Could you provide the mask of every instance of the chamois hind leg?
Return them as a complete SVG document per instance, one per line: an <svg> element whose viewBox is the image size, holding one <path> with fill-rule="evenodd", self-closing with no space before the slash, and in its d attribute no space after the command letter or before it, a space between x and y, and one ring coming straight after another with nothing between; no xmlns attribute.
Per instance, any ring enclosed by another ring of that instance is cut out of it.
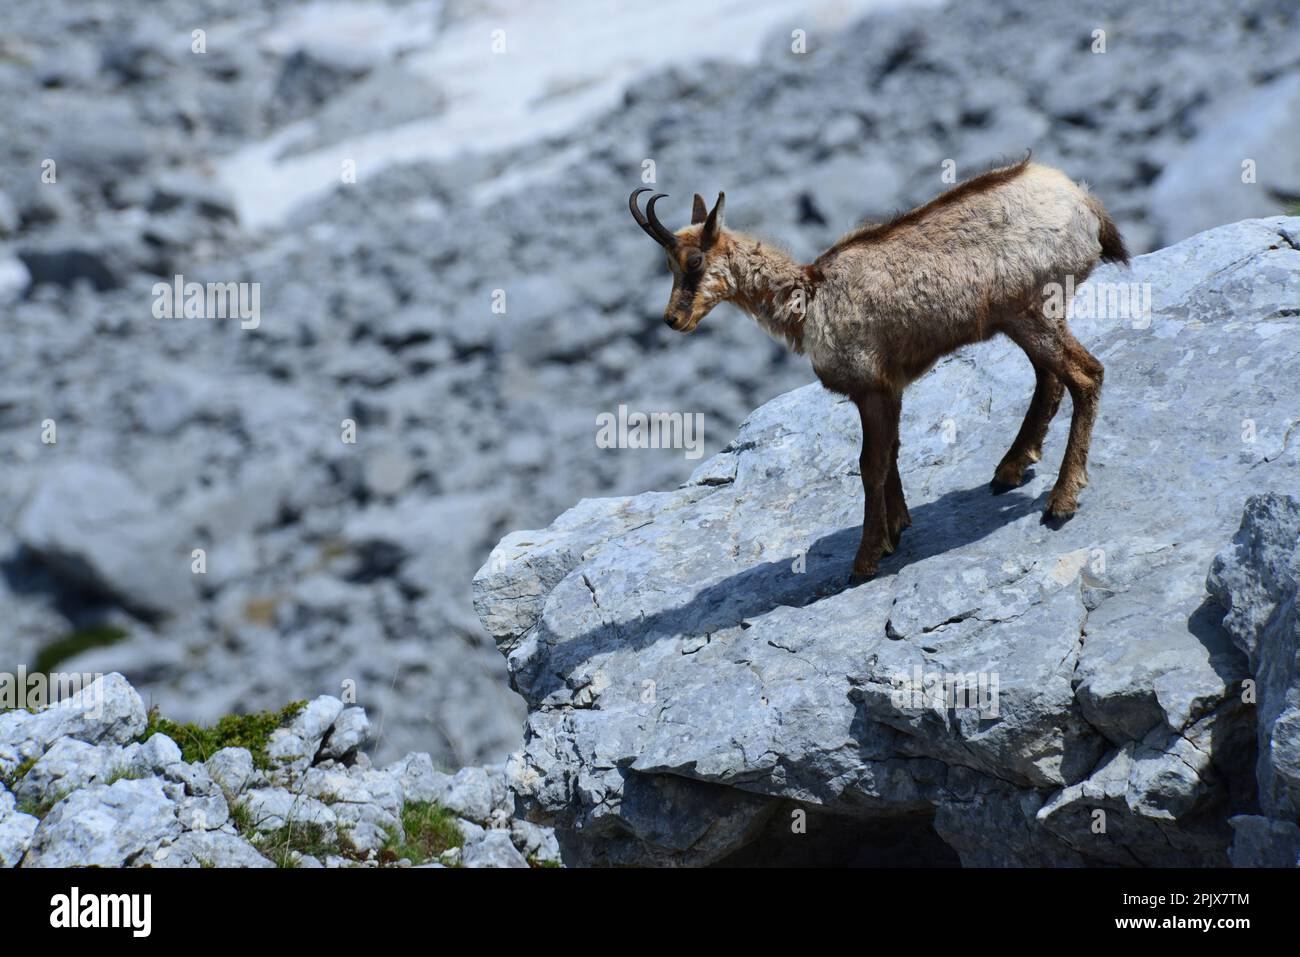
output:
<svg viewBox="0 0 1300 957"><path fill-rule="evenodd" d="M852 577L854 581L863 581L875 575L881 558L894 550L889 528L886 488L888 482L900 408L898 398L888 393L872 391L856 400L860 414L863 435L860 468L864 494L864 514L861 543L853 563Z"/></svg>
<svg viewBox="0 0 1300 957"><path fill-rule="evenodd" d="M1045 366L1033 361L1036 380L1035 390L1022 425L1012 445L997 468L991 486L996 495L1019 486L1026 468L1041 459L1043 442L1050 424L1058 410L1065 387L1061 380Z"/></svg>
<svg viewBox="0 0 1300 957"><path fill-rule="evenodd" d="M905 498L898 467L898 456L900 445L898 434L898 422L896 417L894 428L895 436L891 456L890 469L886 484L886 508L890 541L895 549L898 545L904 528L909 527L912 522ZM896 410L901 414L901 403L896 405Z"/></svg>
<svg viewBox="0 0 1300 957"><path fill-rule="evenodd" d="M1069 519L1076 511L1078 491L1088 484L1086 466L1090 443L1104 377L1104 366L1086 350L1060 321L1041 316L1031 329L1018 331L1013 337L1025 350L1036 365L1042 365L1059 378L1071 394L1073 409L1069 436L1061 468L1043 517L1044 522Z"/></svg>

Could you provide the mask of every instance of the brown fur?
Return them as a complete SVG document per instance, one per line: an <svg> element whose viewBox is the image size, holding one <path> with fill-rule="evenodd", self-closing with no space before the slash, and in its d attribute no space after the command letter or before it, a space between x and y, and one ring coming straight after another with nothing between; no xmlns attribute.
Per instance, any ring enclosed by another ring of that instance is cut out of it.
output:
<svg viewBox="0 0 1300 957"><path fill-rule="evenodd" d="M675 283L664 319L677 331L690 332L719 301L732 301L797 352L808 353L818 377L827 388L852 398L859 410L863 431L861 466L865 503L862 541L853 565L855 577L870 577L910 521L897 468L898 428L903 390L943 356L962 346L1004 333L1024 350L1035 370L1035 390L1022 426L995 473L994 491L1018 486L1027 467L1041 458L1041 445L1064 392L1070 391L1074 407L1066 454L1043 518L1062 521L1075 513L1078 491L1087 484L1086 461L1104 374L1102 366L1072 335L1063 320L1047 315L1043 307L1049 284L1083 283L1099 260L1127 262L1128 255L1116 226L1099 201L1059 172L1027 160L975 177L890 222L854 230L811 263L803 266L775 247L722 228L723 196L700 225L703 201L697 197L691 226L677 232L668 256Z"/></svg>
<svg viewBox="0 0 1300 957"><path fill-rule="evenodd" d="M884 241L900 230L921 224L937 210L969 201L980 194L994 189L1021 174L1028 168L1030 160L1027 155L1024 160L1014 165L993 169L964 181L925 204L912 210L900 213L884 223L876 224L867 224L849 233L818 257L813 265L820 266L832 260L846 248L853 246Z"/></svg>

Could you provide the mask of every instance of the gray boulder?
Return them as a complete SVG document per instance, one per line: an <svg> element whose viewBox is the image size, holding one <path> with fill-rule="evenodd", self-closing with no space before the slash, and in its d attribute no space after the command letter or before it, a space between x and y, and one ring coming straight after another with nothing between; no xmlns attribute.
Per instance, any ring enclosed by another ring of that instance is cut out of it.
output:
<svg viewBox="0 0 1300 957"><path fill-rule="evenodd" d="M905 397L900 468L915 522L874 580L852 589L847 580L860 528L859 427L853 406L815 385L784 395L753 412L731 444L677 490L581 504L546 529L507 535L475 577L476 607L529 707L524 749L506 774L530 819L553 823L568 864L697 864L748 859L842 860L847 846L892 847L904 861L1004 865L1227 865L1231 814L1249 813L1254 715L1241 696L1249 662L1220 623L1224 611L1204 590L1205 571L1236 525L1248 494L1297 486L1294 370L1300 361L1300 253L1289 241L1300 220L1276 218L1226 226L1135 261L1131 272L1102 267L1075 300L1074 330L1108 369L1090 463L1092 483L1074 520L1054 531L1038 521L1065 445L1069 404L1052 426L1044 460L1020 488L995 498L987 486L1027 407L1033 375L1020 350L1003 340L968 349L940 363ZM1149 314L1087 308L1091 297L1122 282L1150 299Z"/></svg>
<svg viewBox="0 0 1300 957"><path fill-rule="evenodd" d="M353 753L369 739L370 725L364 709L357 707L344 708L334 723L326 741L321 748L322 757L340 759Z"/></svg>
<svg viewBox="0 0 1300 957"><path fill-rule="evenodd" d="M162 733L153 733L133 754L132 762L135 767L147 772L161 772L182 760L182 751L173 739Z"/></svg>
<svg viewBox="0 0 1300 957"><path fill-rule="evenodd" d="M406 802L428 802L443 803L452 785L452 777L436 769L428 753L410 753L389 767L388 771L397 775Z"/></svg>
<svg viewBox="0 0 1300 957"><path fill-rule="evenodd" d="M319 827L326 838L332 838L337 832L338 819L332 810L323 802L303 794L295 794L283 788L258 788L248 790L241 799L252 828L262 832L272 832L291 824L313 825Z"/></svg>
<svg viewBox="0 0 1300 957"><path fill-rule="evenodd" d="M109 786L97 785L77 790L56 804L35 830L23 867L61 867L84 866L119 867L147 859L161 846L179 836L184 826L176 817L176 807L166 794L158 779L120 780Z"/></svg>
<svg viewBox="0 0 1300 957"><path fill-rule="evenodd" d="M0 785L0 867L16 867L23 857L31 843L31 838L40 822L35 816L17 810L15 797Z"/></svg>
<svg viewBox="0 0 1300 957"><path fill-rule="evenodd" d="M500 830L492 830L485 833L480 840L464 847L460 858L462 866L468 868L528 868L528 863L515 847L508 832Z"/></svg>
<svg viewBox="0 0 1300 957"><path fill-rule="evenodd" d="M358 768L348 769L336 765L328 769L319 767L309 769L303 779L302 793L327 805L337 820L338 826L355 848L364 852L382 848L390 833L403 834L401 821L403 797L399 781L391 774Z"/></svg>
<svg viewBox="0 0 1300 957"><path fill-rule="evenodd" d="M267 868L275 866L242 837L219 830L198 832L192 831L183 834L171 844L159 849L148 863L155 868L247 867L252 868Z"/></svg>
<svg viewBox="0 0 1300 957"><path fill-rule="evenodd" d="M245 748L228 748L217 751L205 763L206 771L228 798L232 799L239 795L249 783L254 773L254 764L251 753Z"/></svg>
<svg viewBox="0 0 1300 957"><path fill-rule="evenodd" d="M441 804L464 818L481 824L489 821L495 806L493 780L487 769L479 767L466 767L457 772L452 778L449 788L441 798Z"/></svg>
<svg viewBox="0 0 1300 957"><path fill-rule="evenodd" d="M15 785L14 792L18 799L31 803L50 802L74 790L95 783L109 783L110 778L126 776L134 766L139 746L126 749L111 745L95 746L73 738L61 738L53 744Z"/></svg>
<svg viewBox="0 0 1300 957"><path fill-rule="evenodd" d="M7 774L29 759L38 758L60 738L74 738L87 744L128 745L146 729L147 715L140 696L120 674L114 672L98 678L80 688L77 692L34 714L20 709L0 713L0 773Z"/></svg>
<svg viewBox="0 0 1300 957"><path fill-rule="evenodd" d="M16 529L20 541L62 578L75 585L116 598L135 611L153 618L185 606L195 595L190 553L194 546L140 486L122 472L101 464L75 460L51 466L18 518Z"/></svg>
<svg viewBox="0 0 1300 957"><path fill-rule="evenodd" d="M1295 824L1268 818L1260 815L1238 815L1230 820L1234 833L1234 840L1229 853L1234 867L1300 867L1300 828Z"/></svg>
<svg viewBox="0 0 1300 957"><path fill-rule="evenodd" d="M1248 659L1253 682L1245 697L1257 708L1258 760L1256 768L1261 819L1234 821L1238 841L1233 853L1234 863L1267 863L1280 851L1295 865L1300 841L1300 693L1300 616L1297 612L1297 582L1300 578L1300 500L1291 495L1272 494L1250 497L1233 543L1216 556L1206 583L1209 590L1228 611L1222 624ZM1270 840L1258 840L1259 834L1269 834ZM1264 853L1271 843L1279 850Z"/></svg>
<svg viewBox="0 0 1300 957"><path fill-rule="evenodd" d="M296 776L307 769L320 749L322 740L330 733L330 729L343 711L343 702L331 696L322 695L307 704L287 727L277 729L270 737L266 750L272 766L281 777Z"/></svg>

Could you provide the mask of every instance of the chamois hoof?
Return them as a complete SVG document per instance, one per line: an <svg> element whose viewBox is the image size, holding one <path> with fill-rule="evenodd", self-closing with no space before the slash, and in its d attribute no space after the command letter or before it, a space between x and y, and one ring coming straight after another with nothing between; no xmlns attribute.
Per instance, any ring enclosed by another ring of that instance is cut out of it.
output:
<svg viewBox="0 0 1300 957"><path fill-rule="evenodd" d="M1077 497L1077 489L1054 488L1049 498L1042 522L1050 527L1058 528L1074 516L1078 506Z"/></svg>
<svg viewBox="0 0 1300 957"><path fill-rule="evenodd" d="M878 571L879 562L877 560L867 563L863 563L855 562L849 580L850 587L862 584L870 580L875 577Z"/></svg>
<svg viewBox="0 0 1300 957"><path fill-rule="evenodd" d="M1001 495L1020 487L1033 477L1034 471L1032 466L1013 474L1008 470L999 468L990 483L990 487L993 495Z"/></svg>
<svg viewBox="0 0 1300 957"><path fill-rule="evenodd" d="M990 488L993 495L1001 495L1011 491L1019 486L1016 484L1010 484L1002 481L995 477L990 483Z"/></svg>
<svg viewBox="0 0 1300 957"><path fill-rule="evenodd" d="M1042 524L1054 530L1058 530L1074 517L1075 512L1071 511L1067 513L1059 513L1050 508L1045 510L1040 520Z"/></svg>

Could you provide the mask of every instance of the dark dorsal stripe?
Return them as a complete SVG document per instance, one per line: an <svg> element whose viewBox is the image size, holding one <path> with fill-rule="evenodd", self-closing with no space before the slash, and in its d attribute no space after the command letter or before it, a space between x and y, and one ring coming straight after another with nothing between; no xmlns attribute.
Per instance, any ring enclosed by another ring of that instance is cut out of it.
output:
<svg viewBox="0 0 1300 957"><path fill-rule="evenodd" d="M923 205L898 215L884 223L864 226L846 235L816 259L813 265L819 269L829 263L835 256L849 248L883 241L902 228L918 224L928 216L940 209L960 203L1004 185L1023 173L1030 163L1030 158L1027 154L1025 159L1016 164L991 170L968 179Z"/></svg>

